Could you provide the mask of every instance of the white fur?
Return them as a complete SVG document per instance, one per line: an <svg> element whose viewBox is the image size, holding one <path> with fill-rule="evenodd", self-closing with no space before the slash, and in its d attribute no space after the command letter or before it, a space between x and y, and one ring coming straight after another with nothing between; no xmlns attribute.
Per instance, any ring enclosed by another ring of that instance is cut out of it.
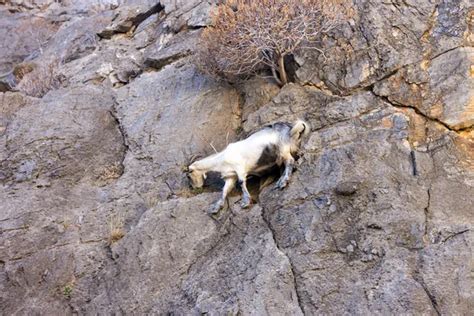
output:
<svg viewBox="0 0 474 316"><path fill-rule="evenodd" d="M300 146L302 137L309 133L309 125L301 120L297 120L291 128L281 123L278 128L265 128L240 141L228 145L225 150L193 163L189 166L190 176L193 187L202 187L207 172L212 171L221 173L222 177L226 182L223 192L222 198L218 201L213 209L212 213L217 212L224 204L227 195L233 188L237 180L241 181L242 190L244 194L242 203L244 208L250 205L250 195L246 187L246 182L247 176L259 173L275 165L280 166L285 163L285 171L276 186L283 189L287 184L292 171L294 160L293 156L298 150ZM277 149L277 159L264 166L258 166L257 163L263 152L267 146L275 146Z"/></svg>

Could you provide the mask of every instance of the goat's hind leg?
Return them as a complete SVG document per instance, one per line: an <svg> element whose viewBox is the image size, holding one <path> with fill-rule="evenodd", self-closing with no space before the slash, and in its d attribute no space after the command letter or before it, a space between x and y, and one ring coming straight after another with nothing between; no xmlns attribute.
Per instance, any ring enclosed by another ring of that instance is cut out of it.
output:
<svg viewBox="0 0 474 316"><path fill-rule="evenodd" d="M218 213L224 206L227 199L227 195L232 191L235 186L236 180L234 177L229 177L225 179L225 184L223 189L221 198L216 202L215 203L208 212L209 214L213 215Z"/></svg>
<svg viewBox="0 0 474 316"><path fill-rule="evenodd" d="M239 181L242 189L243 195L241 205L242 208L248 208L251 204L251 196L247 188L246 183L246 175L245 177L239 178Z"/></svg>

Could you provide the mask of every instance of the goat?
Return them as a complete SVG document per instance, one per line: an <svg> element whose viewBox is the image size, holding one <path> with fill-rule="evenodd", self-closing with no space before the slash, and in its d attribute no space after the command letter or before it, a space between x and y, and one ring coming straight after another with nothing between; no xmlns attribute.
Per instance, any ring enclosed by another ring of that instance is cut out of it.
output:
<svg viewBox="0 0 474 316"><path fill-rule="evenodd" d="M238 180L242 189L243 195L241 204L242 208L246 208L250 206L251 202L251 197L248 191L246 184L247 177L251 175L260 176L273 167L285 165L284 171L274 187L281 189L286 187L290 179L295 160L293 156L297 153L301 145L302 138L308 134L310 129L309 125L305 122L301 120L297 120L293 125L280 122L269 125L251 135L246 139L230 144L222 151L205 158L192 163L188 168L188 174L193 188L201 188L204 184L206 177L206 173L211 171L220 173L225 182L221 197L213 206L209 212L211 214L216 214L225 204L227 196L232 190Z"/></svg>

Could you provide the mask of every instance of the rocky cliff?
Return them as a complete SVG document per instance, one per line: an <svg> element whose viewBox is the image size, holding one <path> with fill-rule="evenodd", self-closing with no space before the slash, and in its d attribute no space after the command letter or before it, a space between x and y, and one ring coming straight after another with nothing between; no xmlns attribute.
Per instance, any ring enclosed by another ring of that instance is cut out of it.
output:
<svg viewBox="0 0 474 316"><path fill-rule="evenodd" d="M472 313L472 250L474 210L474 8L469 0L355 1L356 15L322 41L325 54L306 52L294 56L292 82L281 89L269 80L256 78L235 86L212 80L198 72L192 62L200 30L208 24L212 1L186 0L139 1L127 0L55 1L50 0L4 1L0 2L0 307L4 315L125 314L222 314L241 315L386 314L465 315ZM211 186L203 192L190 191L183 169L194 155L207 155L267 123L305 118L313 127L289 187L279 193L268 187L258 193L258 203L248 210L239 209L239 192L230 199L230 207L214 219L205 212L219 196L219 187Z"/></svg>

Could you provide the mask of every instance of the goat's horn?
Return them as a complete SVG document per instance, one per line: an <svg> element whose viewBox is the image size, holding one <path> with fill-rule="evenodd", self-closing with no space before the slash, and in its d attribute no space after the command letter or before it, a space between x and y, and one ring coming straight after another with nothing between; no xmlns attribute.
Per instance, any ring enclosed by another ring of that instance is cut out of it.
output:
<svg viewBox="0 0 474 316"><path fill-rule="evenodd" d="M199 159L201 156L199 155L192 155L190 159L191 164L192 163Z"/></svg>

